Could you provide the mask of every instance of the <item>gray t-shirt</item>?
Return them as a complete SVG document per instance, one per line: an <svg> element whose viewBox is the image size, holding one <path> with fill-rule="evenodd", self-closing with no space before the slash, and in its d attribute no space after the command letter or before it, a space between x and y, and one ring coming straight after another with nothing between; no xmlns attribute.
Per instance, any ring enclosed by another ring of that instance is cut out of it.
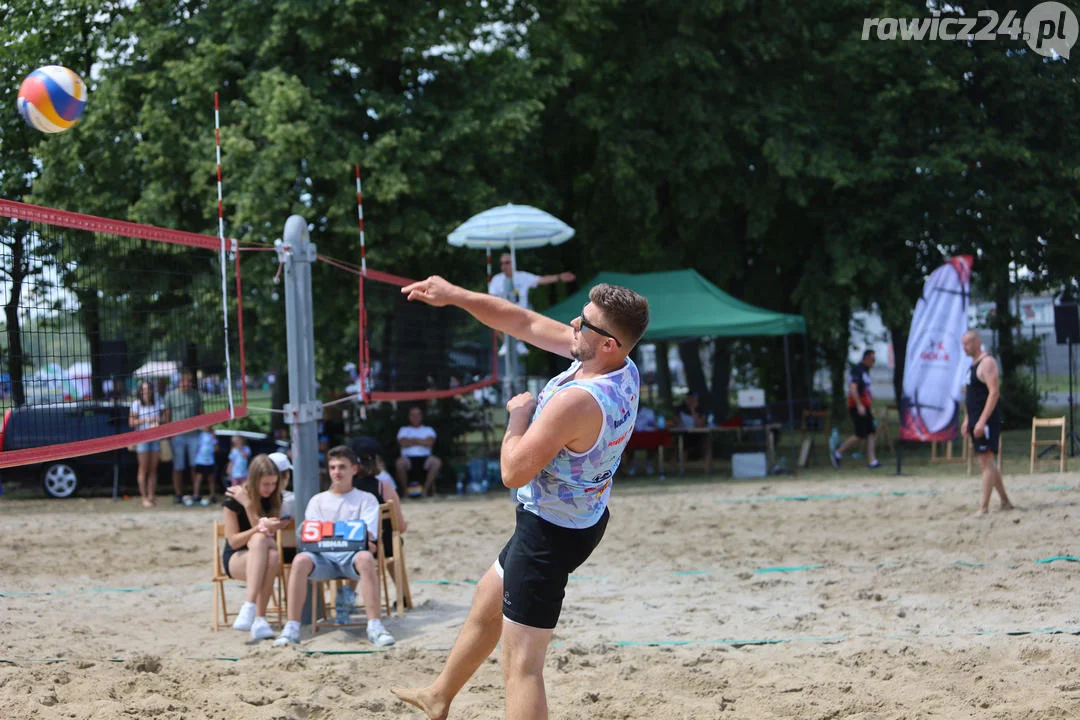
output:
<svg viewBox="0 0 1080 720"><path fill-rule="evenodd" d="M202 414L203 410L201 397L198 391L194 389L183 391L177 389L167 392L164 399L165 409L171 411L170 422L182 421Z"/></svg>

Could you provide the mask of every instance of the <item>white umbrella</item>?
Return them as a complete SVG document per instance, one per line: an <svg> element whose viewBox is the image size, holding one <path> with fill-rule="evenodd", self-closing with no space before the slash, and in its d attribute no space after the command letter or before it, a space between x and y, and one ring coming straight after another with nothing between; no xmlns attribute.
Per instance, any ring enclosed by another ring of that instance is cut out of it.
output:
<svg viewBox="0 0 1080 720"><path fill-rule="evenodd" d="M549 213L528 205L505 204L482 212L469 219L448 235L448 241L452 246L485 249L487 257L487 279L491 283L491 248L509 247L511 259L511 273L516 272L516 250L561 244L574 236L576 230ZM516 376L516 369L509 336L504 339L508 382Z"/></svg>
<svg viewBox="0 0 1080 720"><path fill-rule="evenodd" d="M448 235L448 241L451 246L486 249L488 254L488 276L491 277L490 256L491 248L508 247L511 255L512 269L516 271L515 249L524 249L561 244L574 236L575 230L565 223L547 212L525 205L506 204L482 212L469 219Z"/></svg>

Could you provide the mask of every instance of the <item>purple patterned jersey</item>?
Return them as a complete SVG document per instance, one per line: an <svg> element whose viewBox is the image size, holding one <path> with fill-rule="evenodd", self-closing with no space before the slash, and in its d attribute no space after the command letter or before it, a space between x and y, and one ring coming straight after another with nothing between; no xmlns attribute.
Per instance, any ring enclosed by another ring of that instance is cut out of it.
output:
<svg viewBox="0 0 1080 720"><path fill-rule="evenodd" d="M635 424L640 390L639 372L635 364L628 358L622 368L598 378L583 380L571 380L581 365L577 360L564 372L551 379L540 394L532 420L536 419L553 396L570 388L578 388L589 393L600 407L603 414L603 425L595 444L585 453L577 453L563 447L529 484L519 489L517 497L526 510L560 527L573 528L589 528L600 519L607 505L611 490L612 480Z"/></svg>

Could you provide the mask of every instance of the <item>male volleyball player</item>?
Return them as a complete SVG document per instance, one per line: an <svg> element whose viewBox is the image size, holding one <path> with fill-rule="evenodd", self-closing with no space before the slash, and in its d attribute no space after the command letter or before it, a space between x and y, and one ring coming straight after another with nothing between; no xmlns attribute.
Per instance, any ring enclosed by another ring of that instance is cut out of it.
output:
<svg viewBox="0 0 1080 720"><path fill-rule="evenodd" d="M989 511L989 505L993 491L997 489L1001 510L1009 510L1013 507L1006 493L1001 472L995 464L994 457L998 453L1002 422L999 404L1000 396L998 369L994 357L984 350L979 334L974 330L968 330L961 337L962 348L967 355L973 359L965 392L965 417L962 431L971 437L974 451L977 455L982 473L982 493L977 515L986 515Z"/></svg>
<svg viewBox="0 0 1080 720"><path fill-rule="evenodd" d="M515 532L477 587L470 613L443 669L433 684L421 689L391 688L393 693L435 719L445 718L452 700L501 639L507 703L506 717L512 720L548 717L542 670L546 652L559 616L569 574L587 559L603 535L609 516L607 506L613 477L636 420L640 386L638 369L627 356L646 330L649 318L648 300L629 289L604 284L593 287L581 315L566 325L494 296L468 291L435 276L402 288L408 298L436 306L454 305L465 309L485 325L553 353L575 359L569 369L549 381L537 399L525 392L507 402L508 420L500 454L503 484L519 489Z"/></svg>

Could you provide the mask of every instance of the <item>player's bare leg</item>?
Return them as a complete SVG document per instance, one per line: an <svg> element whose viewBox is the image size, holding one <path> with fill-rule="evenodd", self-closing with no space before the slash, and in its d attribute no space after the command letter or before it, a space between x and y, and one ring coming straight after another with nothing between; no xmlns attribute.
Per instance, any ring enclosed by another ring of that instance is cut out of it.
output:
<svg viewBox="0 0 1080 720"><path fill-rule="evenodd" d="M503 628L502 603L503 583L495 569L491 566L478 585L468 617L453 647L442 671L433 684L424 688L391 687L391 692L403 701L420 709L432 720L442 720L447 717L450 704L465 684L498 644Z"/></svg>
<svg viewBox="0 0 1080 720"><path fill-rule="evenodd" d="M543 674L544 659L553 634L553 629L542 629L525 626L504 619L502 638L502 659L507 698L506 720L546 720L548 715Z"/></svg>
<svg viewBox="0 0 1080 720"><path fill-rule="evenodd" d="M981 503L975 515L986 515L989 511L989 504L993 491L997 488L1003 509L1011 509L1011 505L1005 492L1001 475L994 462L994 454L989 451L977 454L981 471Z"/></svg>

